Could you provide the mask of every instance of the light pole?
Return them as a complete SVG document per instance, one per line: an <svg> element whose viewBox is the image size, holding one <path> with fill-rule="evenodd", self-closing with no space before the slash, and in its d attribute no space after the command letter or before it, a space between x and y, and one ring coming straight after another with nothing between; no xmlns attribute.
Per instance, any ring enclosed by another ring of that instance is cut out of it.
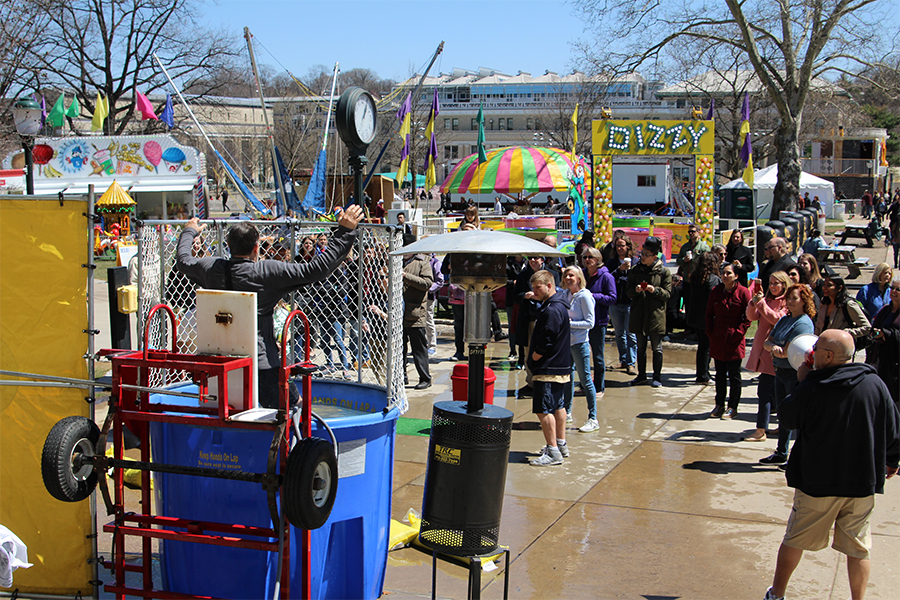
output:
<svg viewBox="0 0 900 600"><path fill-rule="evenodd" d="M33 156L32 151L35 137L41 128L41 117L42 111L40 105L31 98L24 97L15 102L13 109L14 119L17 132L22 138L26 167L26 192L29 196L34 194L33 170Z"/></svg>

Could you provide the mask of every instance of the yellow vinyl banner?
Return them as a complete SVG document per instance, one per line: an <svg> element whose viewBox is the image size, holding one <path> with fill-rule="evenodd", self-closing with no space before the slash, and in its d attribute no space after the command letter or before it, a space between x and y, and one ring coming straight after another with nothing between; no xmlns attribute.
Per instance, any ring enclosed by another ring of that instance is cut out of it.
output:
<svg viewBox="0 0 900 600"><path fill-rule="evenodd" d="M83 379L88 375L84 355L87 349L86 269L81 265L86 262L88 248L87 203L79 200L52 201L0 199L0 369L4 370ZM32 568L16 570L12 577L20 595L36 593L92 596L91 539L91 513L89 500L70 504L55 500L44 488L41 473L41 452L48 433L57 421L71 415L90 416L83 389L52 387L32 387L4 385L0 387L0 522L14 532L27 547Z"/></svg>

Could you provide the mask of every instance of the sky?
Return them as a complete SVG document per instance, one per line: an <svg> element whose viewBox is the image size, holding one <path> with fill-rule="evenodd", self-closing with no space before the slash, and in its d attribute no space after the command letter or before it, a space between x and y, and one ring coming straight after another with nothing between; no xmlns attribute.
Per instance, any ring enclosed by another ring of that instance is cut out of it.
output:
<svg viewBox="0 0 900 600"><path fill-rule="evenodd" d="M441 40L446 43L430 74L448 72L454 68L475 69L484 66L513 76L520 70L538 76L548 70L563 74L575 68L575 53L570 43L583 36L583 26L566 2L552 0L416 0L210 0L207 21L210 26L229 28L242 36L244 26L253 33L258 62L272 66L278 72L286 70L301 78L315 65L325 65L330 69L337 60L342 71L366 67L383 79L404 80L414 72L422 73Z"/></svg>

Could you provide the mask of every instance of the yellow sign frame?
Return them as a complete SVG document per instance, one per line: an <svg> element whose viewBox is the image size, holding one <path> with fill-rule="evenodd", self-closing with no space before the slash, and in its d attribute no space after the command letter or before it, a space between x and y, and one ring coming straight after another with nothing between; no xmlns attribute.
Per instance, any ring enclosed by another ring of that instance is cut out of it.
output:
<svg viewBox="0 0 900 600"><path fill-rule="evenodd" d="M593 208L595 237L605 243L612 240L612 220L614 213L612 202L613 176L613 156L645 156L694 155L694 220L704 241L711 242L714 228L713 195L715 136L714 120L622 120L600 119L592 122L593 182L594 204Z"/></svg>

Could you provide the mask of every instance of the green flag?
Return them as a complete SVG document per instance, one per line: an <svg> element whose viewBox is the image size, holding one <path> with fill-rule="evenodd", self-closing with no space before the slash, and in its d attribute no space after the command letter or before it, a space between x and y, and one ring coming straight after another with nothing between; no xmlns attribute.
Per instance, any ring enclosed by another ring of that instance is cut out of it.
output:
<svg viewBox="0 0 900 600"><path fill-rule="evenodd" d="M77 97L73 97L73 101L66 111L65 115L71 118L78 118L80 115L80 106Z"/></svg>
<svg viewBox="0 0 900 600"><path fill-rule="evenodd" d="M486 162L487 158L484 146L485 137L484 126L483 101L482 101L477 118L478 128L477 144L478 158L478 163Z"/></svg>
<svg viewBox="0 0 900 600"><path fill-rule="evenodd" d="M55 103L47 117L47 121L54 127L62 127L65 121L65 117L64 94L61 94Z"/></svg>

